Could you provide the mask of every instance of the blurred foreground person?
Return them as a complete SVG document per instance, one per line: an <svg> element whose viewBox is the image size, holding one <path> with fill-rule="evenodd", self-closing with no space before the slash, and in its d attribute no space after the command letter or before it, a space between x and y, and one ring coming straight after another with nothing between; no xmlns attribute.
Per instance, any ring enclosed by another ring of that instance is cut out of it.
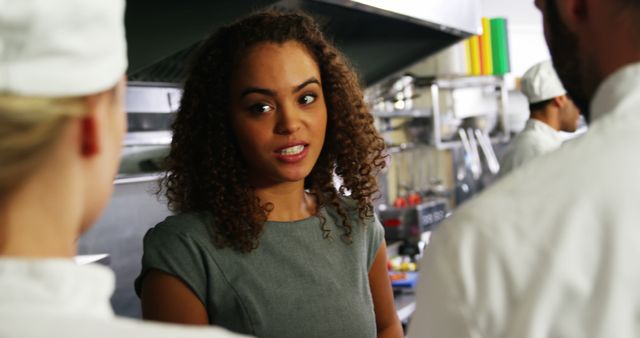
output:
<svg viewBox="0 0 640 338"><path fill-rule="evenodd" d="M126 129L124 102L126 47L123 22L124 0L71 0L0 0L0 138L0 337L238 337L220 329L195 329L169 325L147 324L129 319L116 319L108 302L114 289L114 275L108 268L97 265L78 266L72 261L76 251L75 241L96 219L109 199L118 165L122 139Z"/></svg>
<svg viewBox="0 0 640 338"><path fill-rule="evenodd" d="M608 337L625 338L640 337L640 290L640 267L637 263L640 252L640 210L638 203L640 184L638 177L640 134L640 5L637 0L540 0L535 3L544 16L545 32L555 68L570 96L591 121L588 133L507 176L475 200L465 205L435 232L421 264L422 274L418 290L418 305L409 330L409 337Z"/></svg>

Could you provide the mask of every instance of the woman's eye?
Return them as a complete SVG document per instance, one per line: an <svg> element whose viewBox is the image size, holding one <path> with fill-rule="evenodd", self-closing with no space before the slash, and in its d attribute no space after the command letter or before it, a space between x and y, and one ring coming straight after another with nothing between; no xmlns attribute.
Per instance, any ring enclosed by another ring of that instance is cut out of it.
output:
<svg viewBox="0 0 640 338"><path fill-rule="evenodd" d="M272 108L270 105L264 104L257 104L252 106L248 109L252 112L250 113L259 114L263 114L268 112L272 110Z"/></svg>
<svg viewBox="0 0 640 338"><path fill-rule="evenodd" d="M316 95L309 94L305 94L307 95L303 95L299 100L299 103L302 104L307 105L313 103L316 99Z"/></svg>

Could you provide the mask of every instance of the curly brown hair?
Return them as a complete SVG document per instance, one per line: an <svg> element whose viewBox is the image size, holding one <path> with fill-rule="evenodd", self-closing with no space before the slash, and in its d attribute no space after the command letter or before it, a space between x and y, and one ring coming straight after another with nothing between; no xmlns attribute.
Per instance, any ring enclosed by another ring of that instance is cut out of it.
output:
<svg viewBox="0 0 640 338"><path fill-rule="evenodd" d="M166 161L167 174L160 185L168 200L170 209L175 212L208 211L214 215L214 243L219 247L231 247L240 252L248 252L256 248L272 205L260 201L249 184L247 166L240 152L233 134L229 114L230 83L236 65L246 51L257 44L267 42L282 44L289 41L295 41L306 47L319 66L323 92L325 93L328 117L326 139L318 159L310 174L305 179L305 188L315 197L319 207L330 204L335 208L342 219L342 239L348 242L352 240L352 225L342 198L347 190L351 192L350 198L356 201L359 219L373 216L372 201L377 192L376 173L385 166L384 142L374 127L373 118L363 100L363 94L357 77L339 51L326 40L316 22L308 15L298 12L283 12L270 10L256 13L217 31L203 42L191 61L180 107L173 125L173 137L170 153ZM344 183L336 190L333 181L334 172ZM323 218L322 229L325 238L331 236Z"/></svg>

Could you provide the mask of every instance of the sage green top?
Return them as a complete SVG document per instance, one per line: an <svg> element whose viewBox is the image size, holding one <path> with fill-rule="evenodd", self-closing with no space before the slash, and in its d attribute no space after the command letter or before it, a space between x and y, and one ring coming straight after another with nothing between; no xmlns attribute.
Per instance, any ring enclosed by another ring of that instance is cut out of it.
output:
<svg viewBox="0 0 640 338"><path fill-rule="evenodd" d="M353 242L349 244L339 238L343 231L339 226L341 219L331 206L319 209L334 239L324 239L319 218L314 216L300 221L286 222L267 221L258 249L244 255L230 248L218 249L211 242L212 231L209 225L213 218L210 213L187 213L169 217L148 231L144 239L144 253L142 261L142 271L135 284L136 292L140 295L142 278L149 269L157 269L178 277L189 286L206 307L210 322L236 332L254 335L263 338L310 337L327 338L369 338L376 337L375 317L367 273L384 238L384 230L377 219L359 220L355 206L349 212L353 227Z"/></svg>

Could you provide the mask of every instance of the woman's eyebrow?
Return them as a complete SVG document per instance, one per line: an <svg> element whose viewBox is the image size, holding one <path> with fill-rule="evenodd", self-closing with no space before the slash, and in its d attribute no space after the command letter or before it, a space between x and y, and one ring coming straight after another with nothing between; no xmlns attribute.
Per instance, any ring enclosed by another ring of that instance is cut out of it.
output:
<svg viewBox="0 0 640 338"><path fill-rule="evenodd" d="M311 77L295 87L294 88L291 93L295 93L301 90L308 85L314 83L320 86L321 85L319 80L317 78L313 77Z"/></svg>
<svg viewBox="0 0 640 338"><path fill-rule="evenodd" d="M276 95L275 91L269 89L257 87L248 87L242 91L240 97L242 98L247 95L254 93L263 94L268 96L275 97ZM307 86L314 83L320 86L320 81L315 77L311 77L293 88L292 93L295 93L301 90Z"/></svg>
<svg viewBox="0 0 640 338"><path fill-rule="evenodd" d="M276 96L275 92L272 90L263 88L255 87L249 87L244 90L241 93L240 97L243 98L243 97L252 93L257 93L266 95L274 97Z"/></svg>

